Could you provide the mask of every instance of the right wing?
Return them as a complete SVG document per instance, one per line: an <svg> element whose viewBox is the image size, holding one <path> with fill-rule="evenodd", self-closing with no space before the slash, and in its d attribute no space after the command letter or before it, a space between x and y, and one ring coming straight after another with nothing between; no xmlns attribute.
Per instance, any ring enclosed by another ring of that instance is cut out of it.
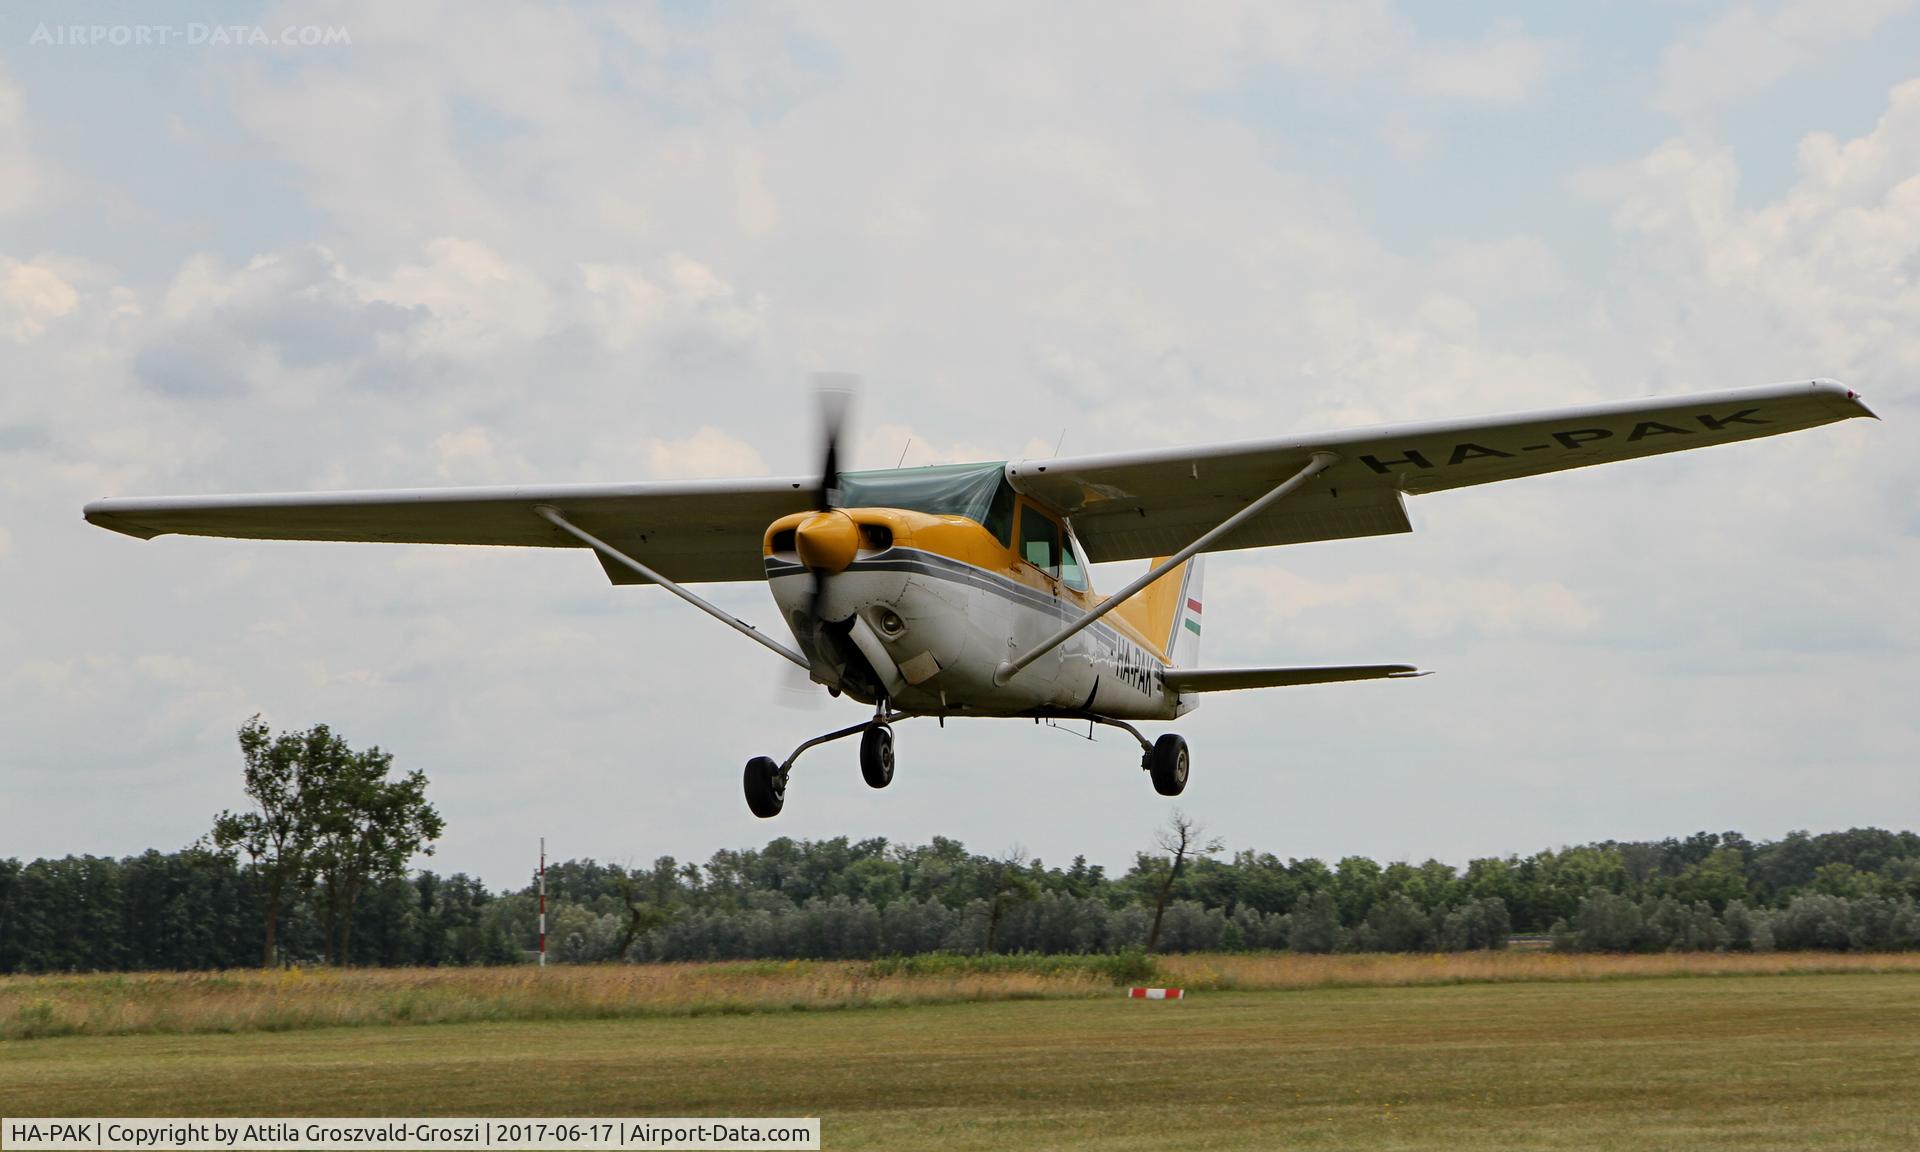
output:
<svg viewBox="0 0 1920 1152"><path fill-rule="evenodd" d="M1387 678L1410 678L1428 675L1410 664L1246 669L1193 669L1167 668L1162 674L1164 684L1171 689L1198 692L1221 691L1340 682Z"/></svg>
<svg viewBox="0 0 1920 1152"><path fill-rule="evenodd" d="M1624 401L1548 411L1381 427L1287 438L1082 457L1015 461L1006 468L1012 486L1070 519L1074 533L1095 563L1173 554L1326 452L1339 458L1328 470L1213 545L1215 551L1411 531L1402 497L1773 435L1872 414L1852 390L1832 380L1814 380L1713 393Z"/></svg>
<svg viewBox="0 0 1920 1152"><path fill-rule="evenodd" d="M535 507L552 506L573 523L677 582L764 580L763 534L773 519L812 507L818 480L757 478L737 480L386 490L181 497L101 499L85 505L84 516L92 524L143 539L170 533L248 539L394 542L582 548L583 544L537 515ZM601 561L615 584L644 582L627 568Z"/></svg>

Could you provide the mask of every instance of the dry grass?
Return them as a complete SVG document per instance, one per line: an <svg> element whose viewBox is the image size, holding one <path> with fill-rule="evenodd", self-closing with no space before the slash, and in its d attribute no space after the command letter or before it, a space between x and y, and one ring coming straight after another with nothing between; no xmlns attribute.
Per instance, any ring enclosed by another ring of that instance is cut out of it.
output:
<svg viewBox="0 0 1920 1152"><path fill-rule="evenodd" d="M970 1002L1074 998L1109 994L1113 983L1102 967L1049 958L925 959L908 963L794 962L379 970L298 969L200 974L170 973L0 977L0 1041L53 1036L270 1032L342 1026L640 1018L805 1011ZM1835 954L1572 956L1533 953L1476 953L1439 955L1364 955L1218 954L1157 958L1158 974L1141 980L1205 991L1239 991L1764 975L1920 972L1920 955Z"/></svg>
<svg viewBox="0 0 1920 1152"><path fill-rule="evenodd" d="M1159 957L1158 962L1168 983L1203 990L1272 990L1350 987L1388 987L1482 983L1521 983L1660 978L1875 973L1920 973L1920 953L1692 953L1629 955L1522 952L1476 952L1426 955L1369 954L1317 956L1284 953L1218 954Z"/></svg>
<svg viewBox="0 0 1920 1152"><path fill-rule="evenodd" d="M896 1005L1032 999L1086 994L1112 985L1086 970L1046 974L1015 971L875 976L864 963L796 962L441 969L297 969L199 974L166 973L0 977L0 1040L53 1036L278 1031L338 1026L595 1019L837 1009Z"/></svg>

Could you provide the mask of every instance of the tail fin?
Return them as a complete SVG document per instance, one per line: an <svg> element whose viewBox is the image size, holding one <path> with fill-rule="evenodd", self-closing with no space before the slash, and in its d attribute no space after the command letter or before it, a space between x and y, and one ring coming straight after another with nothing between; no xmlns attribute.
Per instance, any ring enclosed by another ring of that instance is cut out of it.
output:
<svg viewBox="0 0 1920 1152"><path fill-rule="evenodd" d="M1205 555L1196 555L1183 566L1186 577L1171 625L1172 638L1168 645L1170 662L1174 667L1195 668L1199 663Z"/></svg>
<svg viewBox="0 0 1920 1152"><path fill-rule="evenodd" d="M1161 648L1160 655L1175 667L1195 667L1198 663L1201 626L1202 583L1204 556L1196 556L1162 576L1147 588L1115 610L1137 629L1142 636ZM1157 558L1150 563L1158 565L1165 558Z"/></svg>

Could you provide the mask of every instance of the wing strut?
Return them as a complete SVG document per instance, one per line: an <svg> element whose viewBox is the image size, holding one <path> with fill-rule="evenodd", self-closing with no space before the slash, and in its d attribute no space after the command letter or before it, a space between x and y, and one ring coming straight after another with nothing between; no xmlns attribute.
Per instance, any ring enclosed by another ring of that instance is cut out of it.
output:
<svg viewBox="0 0 1920 1152"><path fill-rule="evenodd" d="M755 628L569 522L551 505L536 505L534 511L541 517L606 557L631 569L649 582L659 585L699 609L805 669L812 668L806 658L760 632Z"/></svg>
<svg viewBox="0 0 1920 1152"><path fill-rule="evenodd" d="M1316 451L1304 468L1208 531L1052 636L1016 658L1003 661L995 671L994 682L1002 686L1023 669L1147 587L1163 575L1264 510L1337 462L1339 457L1331 453Z"/></svg>

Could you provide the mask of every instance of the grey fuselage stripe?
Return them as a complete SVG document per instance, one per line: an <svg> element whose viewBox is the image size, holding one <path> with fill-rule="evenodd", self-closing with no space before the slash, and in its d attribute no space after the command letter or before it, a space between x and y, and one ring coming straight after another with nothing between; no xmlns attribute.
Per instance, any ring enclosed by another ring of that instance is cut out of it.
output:
<svg viewBox="0 0 1920 1152"><path fill-rule="evenodd" d="M905 571L966 584L983 589L1025 606L1054 615L1063 624L1070 622L1069 611L1083 616L1087 613L1078 606L1037 591L1001 575L934 553L894 547L872 559L854 560L845 571ZM1103 622L1097 621L1090 628L1120 651L1123 643L1137 647L1150 658L1164 664L1147 646L1122 635ZM766 558L768 580L806 573L804 566Z"/></svg>

